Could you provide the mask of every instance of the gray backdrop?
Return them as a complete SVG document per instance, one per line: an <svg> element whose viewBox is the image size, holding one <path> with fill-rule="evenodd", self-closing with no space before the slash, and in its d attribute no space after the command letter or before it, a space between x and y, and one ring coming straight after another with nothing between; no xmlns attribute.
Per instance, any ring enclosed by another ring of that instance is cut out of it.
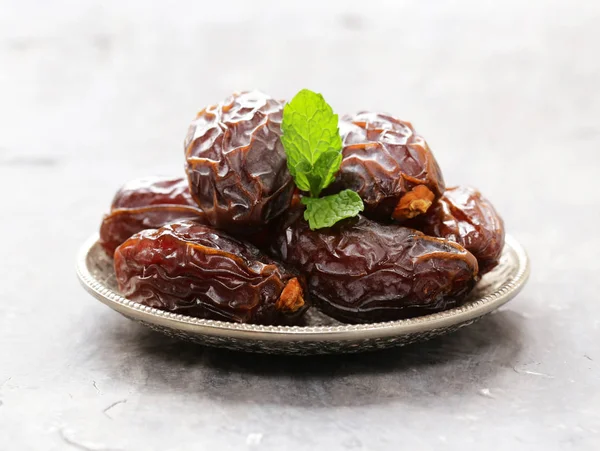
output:
<svg viewBox="0 0 600 451"><path fill-rule="evenodd" d="M76 1L0 1L0 280L0 450L313 450L441 450L448 449L575 450L600 448L600 243L596 232L599 215L600 75L600 1L513 0L497 1L243 1L216 2ZM304 86L321 92L340 114L361 109L385 110L412 121L433 147L448 183L473 183L495 202L510 231L528 248L534 269L527 289L499 313L453 335L409 348L358 356L309 358L276 358L210 350L168 340L126 320L94 300L79 287L74 274L75 250L96 229L117 187L128 179L156 173L179 174L182 170L182 144L187 125L199 108L222 99L233 90L256 88L287 99Z"/></svg>

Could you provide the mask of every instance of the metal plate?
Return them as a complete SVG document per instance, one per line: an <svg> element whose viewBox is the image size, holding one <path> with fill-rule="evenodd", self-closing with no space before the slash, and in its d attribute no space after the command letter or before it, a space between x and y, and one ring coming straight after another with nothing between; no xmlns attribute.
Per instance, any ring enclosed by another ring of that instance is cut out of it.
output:
<svg viewBox="0 0 600 451"><path fill-rule="evenodd" d="M77 274L84 287L95 297L116 311L155 330L170 336L205 345L223 347L243 351L299 355L356 352L405 345L457 330L470 324L509 301L521 290L529 275L529 260L523 248L514 238L507 236L500 264L477 284L465 305L439 313L404 320L356 325L344 325L312 309L307 312L306 326L265 326L240 324L200 319L150 308L124 298L118 293L112 261L97 243L97 235L91 237L81 248L77 263Z"/></svg>

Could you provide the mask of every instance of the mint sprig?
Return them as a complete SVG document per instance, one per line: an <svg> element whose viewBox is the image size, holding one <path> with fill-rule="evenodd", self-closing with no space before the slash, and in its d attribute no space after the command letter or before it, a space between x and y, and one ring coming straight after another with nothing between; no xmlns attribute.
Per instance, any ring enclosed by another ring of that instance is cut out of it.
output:
<svg viewBox="0 0 600 451"><path fill-rule="evenodd" d="M364 210L364 206L361 198L355 191L347 189L336 194L318 198L304 197L301 202L307 206L307 208L304 213L304 217L309 223L311 230L333 226L334 224L343 219L353 217Z"/></svg>
<svg viewBox="0 0 600 451"><path fill-rule="evenodd" d="M284 106L282 124L282 140L288 159L288 167L297 185L300 190L309 192L312 197L317 197L322 189L328 186L333 180L341 162L342 141L339 133L338 122L338 117L320 94L304 89L299 92L292 100Z"/></svg>
<svg viewBox="0 0 600 451"><path fill-rule="evenodd" d="M322 198L318 197L322 190L332 183L342 161L342 141L339 133L338 118L322 95L303 88L289 103L284 106L282 124L282 141L287 157L288 168L297 186L301 191L308 192L310 197L302 199L307 208L304 215L312 229L328 227L342 219L354 216L365 208L358 194L350 190Z"/></svg>

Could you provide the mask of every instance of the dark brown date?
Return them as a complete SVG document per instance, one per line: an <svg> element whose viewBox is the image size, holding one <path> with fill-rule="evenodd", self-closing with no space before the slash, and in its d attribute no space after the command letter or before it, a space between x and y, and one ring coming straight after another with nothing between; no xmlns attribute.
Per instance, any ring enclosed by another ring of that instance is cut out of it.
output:
<svg viewBox="0 0 600 451"><path fill-rule="evenodd" d="M340 222L331 228L311 231L307 223L298 214L294 214L283 225L277 234L271 247L271 254L302 271L307 280L311 301L327 314L339 320L351 323L393 320L431 313L461 304L477 280L478 266L475 257L458 244L442 239L429 237L418 231L395 224L380 224L361 216Z"/></svg>
<svg viewBox="0 0 600 451"><path fill-rule="evenodd" d="M186 178L176 178L152 177L131 181L124 185L115 195L110 213L104 216L100 229L100 243L107 253L112 256L117 247L134 234L143 230L152 228L158 228L168 223L181 219L191 218L199 222L206 222L204 214L191 197Z"/></svg>
<svg viewBox="0 0 600 451"><path fill-rule="evenodd" d="M190 126L185 142L186 170L192 195L213 226L232 232L246 234L256 232L288 208L295 185L286 165L286 156L280 138L283 103L258 92L237 93L225 101L200 111Z"/></svg>
<svg viewBox="0 0 600 451"><path fill-rule="evenodd" d="M155 229L174 221L184 219L193 219L199 222L206 222L203 212L199 208L185 205L152 205L152 206L133 208L119 208L113 211L104 217L100 230L100 243L105 250L109 255L113 255L116 248L134 234L146 229Z"/></svg>
<svg viewBox="0 0 600 451"><path fill-rule="evenodd" d="M479 264L480 274L485 274L497 265L503 249L505 233L503 220L498 214L491 203L476 189L464 186L448 188L440 200L430 208L428 212L420 217L414 225L428 235L447 239L455 242L463 246L477 258Z"/></svg>
<svg viewBox="0 0 600 451"><path fill-rule="evenodd" d="M441 196L444 190L444 180L439 166L423 137L416 134L411 124L384 114L362 112L352 116L346 116L340 122L340 129L343 140L343 159L336 180L328 191L332 192L344 189L351 189L359 193L365 204L365 215L373 219L384 221L394 219L400 222L426 212L432 203Z"/></svg>
<svg viewBox="0 0 600 451"><path fill-rule="evenodd" d="M190 193L188 182L185 177L160 177L156 176L132 180L121 187L114 196L111 209L147 207L153 205L180 205L197 206Z"/></svg>
<svg viewBox="0 0 600 451"><path fill-rule="evenodd" d="M116 249L114 263L119 289L128 298L142 304L159 309L197 317L245 323L270 324L294 323L305 309L303 279L265 255L252 245L239 241L216 229L190 221L182 221L167 225L157 230L145 230L133 236Z"/></svg>

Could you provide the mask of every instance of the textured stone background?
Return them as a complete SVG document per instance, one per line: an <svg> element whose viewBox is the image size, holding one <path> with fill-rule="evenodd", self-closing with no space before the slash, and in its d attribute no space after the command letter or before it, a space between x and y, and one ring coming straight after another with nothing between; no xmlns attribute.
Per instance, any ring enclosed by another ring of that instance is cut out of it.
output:
<svg viewBox="0 0 600 451"><path fill-rule="evenodd" d="M576 450L600 449L600 244L597 231L600 202L600 163L600 1L513 0L500 1L285 1L167 2L0 0L0 246L0 450L234 450L247 449L442 450L449 449ZM361 356L309 358L282 358L235 354L171 342L123 319L84 293L75 279L73 266L78 245L96 229L115 189L127 179L155 173L181 173L182 139L195 111L237 89L255 88L286 98L305 86L322 92L339 113L366 108L386 110L412 121L432 145L449 183L475 184L498 205L510 230L529 250L533 264L532 278L523 293L499 313L456 334L423 345Z"/></svg>

